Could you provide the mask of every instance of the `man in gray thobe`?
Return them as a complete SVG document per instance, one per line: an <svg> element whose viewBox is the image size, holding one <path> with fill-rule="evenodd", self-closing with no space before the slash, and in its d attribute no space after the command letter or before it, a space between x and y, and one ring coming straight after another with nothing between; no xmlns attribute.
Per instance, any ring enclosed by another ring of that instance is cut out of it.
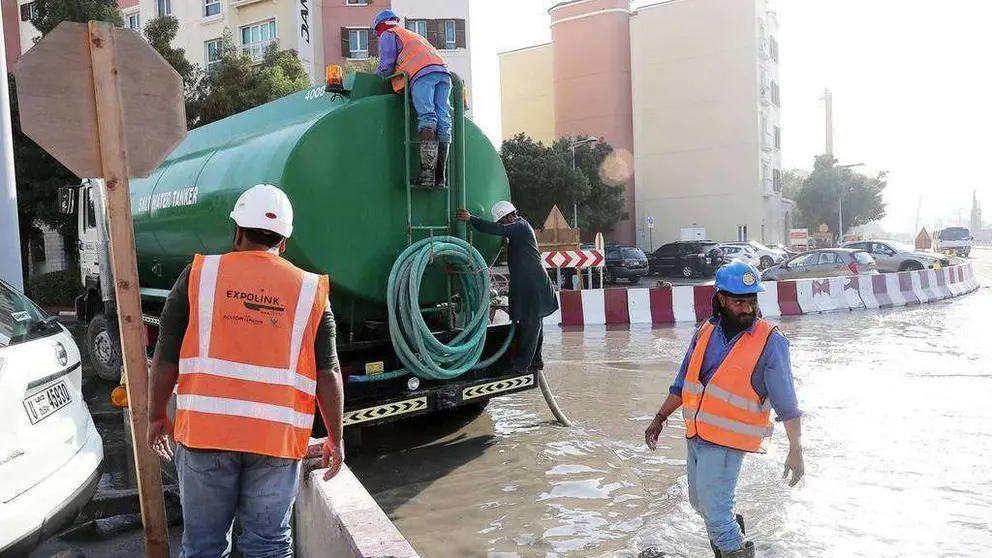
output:
<svg viewBox="0 0 992 558"><path fill-rule="evenodd" d="M482 233L505 237L509 240L507 259L510 277L509 296L509 317L517 324L518 350L511 362L515 371L532 371L543 370L543 359L541 353L543 342L543 318L552 314L558 309L558 302L547 273L543 266L534 231L529 223L518 216L516 208L509 201L499 201L492 207L493 222L473 216L465 209L458 209L455 216L460 220L470 222L475 229Z"/></svg>

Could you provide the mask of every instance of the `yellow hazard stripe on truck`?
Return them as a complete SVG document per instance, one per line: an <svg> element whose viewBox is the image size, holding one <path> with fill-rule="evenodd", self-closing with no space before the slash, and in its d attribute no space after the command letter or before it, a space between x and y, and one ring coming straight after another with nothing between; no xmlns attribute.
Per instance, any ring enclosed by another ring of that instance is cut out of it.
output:
<svg viewBox="0 0 992 558"><path fill-rule="evenodd" d="M356 410L344 413L343 424L345 426L377 420L420 411L427 409L427 397L419 397Z"/></svg>
<svg viewBox="0 0 992 558"><path fill-rule="evenodd" d="M494 395L495 394L518 389L534 385L534 374L527 374L529 375L520 376L480 385L465 388L462 393L462 399L467 400Z"/></svg>

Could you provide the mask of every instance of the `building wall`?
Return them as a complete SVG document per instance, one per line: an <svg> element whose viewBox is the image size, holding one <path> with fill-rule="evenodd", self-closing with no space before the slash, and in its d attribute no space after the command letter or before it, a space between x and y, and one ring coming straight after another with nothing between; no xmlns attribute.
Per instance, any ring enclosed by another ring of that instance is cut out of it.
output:
<svg viewBox="0 0 992 558"><path fill-rule="evenodd" d="M626 210L633 218L636 193L632 166L634 147L631 98L631 49L629 0L578 0L554 6L550 11L552 31L555 135L574 137L594 136L603 138L614 147L625 170ZM608 236L610 240L631 244L636 239L633 221L624 220Z"/></svg>
<svg viewBox="0 0 992 558"><path fill-rule="evenodd" d="M323 39L323 65L337 64L344 66L347 60L343 55L342 46L348 37L342 37L342 27L370 28L375 16L379 11L392 8L389 0L378 0L374 2L362 5L349 5L346 0L321 0L321 23Z"/></svg>
<svg viewBox="0 0 992 558"><path fill-rule="evenodd" d="M502 139L507 140L520 133L526 134L534 140L549 145L555 140L555 114L553 74L552 47L551 43L499 54L502 127Z"/></svg>
<svg viewBox="0 0 992 558"><path fill-rule="evenodd" d="M759 53L754 2L715 0L678 0L640 9L631 19L631 52L634 128L638 244L645 246L653 235L653 246L679 239L681 228L705 227L707 237L716 240L736 240L739 225L746 225L749 239L761 240L762 225L766 225L761 166L758 66ZM645 221L648 216L655 217L656 227L649 236Z"/></svg>
<svg viewBox="0 0 992 558"><path fill-rule="evenodd" d="M20 21L19 6L18 0L0 0L0 8L2 12L3 23L2 30L4 41L6 60L8 71L12 72L15 64L21 53Z"/></svg>

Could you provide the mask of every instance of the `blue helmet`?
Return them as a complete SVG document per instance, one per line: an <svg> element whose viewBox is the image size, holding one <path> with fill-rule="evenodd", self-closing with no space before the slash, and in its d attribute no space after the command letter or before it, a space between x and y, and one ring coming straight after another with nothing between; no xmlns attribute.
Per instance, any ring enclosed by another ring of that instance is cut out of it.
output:
<svg viewBox="0 0 992 558"><path fill-rule="evenodd" d="M736 258L730 263L723 266L717 270L715 284L717 290L736 295L747 295L760 293L766 290L761 281L760 273L754 266Z"/></svg>
<svg viewBox="0 0 992 558"><path fill-rule="evenodd" d="M396 13L391 10L383 10L378 13L375 18L372 27L373 30L377 28L381 23L390 20L395 20L398 22L400 18Z"/></svg>

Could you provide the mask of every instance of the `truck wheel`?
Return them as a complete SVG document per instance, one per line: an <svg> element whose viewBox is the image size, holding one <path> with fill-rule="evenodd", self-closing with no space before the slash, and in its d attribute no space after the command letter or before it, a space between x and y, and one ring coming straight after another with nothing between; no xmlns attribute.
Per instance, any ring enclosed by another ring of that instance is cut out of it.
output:
<svg viewBox="0 0 992 558"><path fill-rule="evenodd" d="M120 347L115 345L107 329L107 320L104 314L98 314L90 321L87 332L87 344L90 360L98 377L104 381L119 382L122 368L122 360Z"/></svg>

